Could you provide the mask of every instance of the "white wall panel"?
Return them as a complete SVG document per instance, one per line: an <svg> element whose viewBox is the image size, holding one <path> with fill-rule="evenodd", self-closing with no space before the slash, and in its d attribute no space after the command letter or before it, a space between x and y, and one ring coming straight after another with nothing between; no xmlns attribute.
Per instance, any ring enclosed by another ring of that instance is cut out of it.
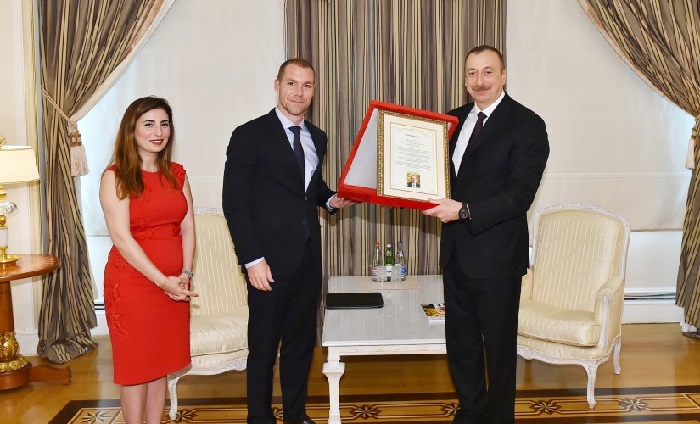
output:
<svg viewBox="0 0 700 424"><path fill-rule="evenodd" d="M84 217L88 235L108 235L98 200L99 179L112 154L115 136L123 111L134 98L150 95L165 97L172 104L176 134L174 160L184 165L193 184L193 195L197 206L221 207L221 187L226 148L231 132L235 127L272 109L277 104L273 84L279 66L285 59L283 40L283 1L266 0L264 8L259 0L217 0L197 1L185 0L175 2L143 49L113 88L79 124L83 140L89 155L90 175L81 178ZM194 183L203 180L212 187Z"/></svg>
<svg viewBox="0 0 700 424"><path fill-rule="evenodd" d="M610 47L575 0L519 0L508 2L507 41L508 92L516 99L535 111L546 121L551 148L551 152L544 178L534 209L570 201L586 201L611 210L629 219L633 229L682 228L690 172L684 166L688 142L694 121L692 117L649 88Z"/></svg>

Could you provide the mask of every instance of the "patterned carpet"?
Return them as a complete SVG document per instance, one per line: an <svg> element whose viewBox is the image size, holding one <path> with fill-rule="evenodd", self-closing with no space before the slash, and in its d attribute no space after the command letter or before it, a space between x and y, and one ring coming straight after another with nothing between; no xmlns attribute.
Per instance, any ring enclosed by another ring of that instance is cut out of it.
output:
<svg viewBox="0 0 700 424"><path fill-rule="evenodd" d="M700 386L679 387L629 388L621 389L596 389L596 409L589 409L585 397L585 390L519 391L516 407L516 422L531 424L630 423L634 422L653 423L700 423ZM382 423L389 424L412 423L440 423L451 422L457 407L453 394L392 394L357 396L341 396L341 416L344 423ZM245 423L246 410L244 398L217 398L213 399L180 399L176 423ZM49 424L101 424L124 423L117 399L104 400L78 400L69 402ZM307 413L318 423L327 423L328 409L327 398L315 397L309 399ZM282 422L282 410L275 409L278 420ZM164 412L162 423L171 422Z"/></svg>

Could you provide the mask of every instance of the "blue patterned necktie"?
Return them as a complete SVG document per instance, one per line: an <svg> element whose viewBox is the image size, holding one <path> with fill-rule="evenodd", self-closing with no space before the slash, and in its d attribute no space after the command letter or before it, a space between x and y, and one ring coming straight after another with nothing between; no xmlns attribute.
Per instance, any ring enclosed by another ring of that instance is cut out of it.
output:
<svg viewBox="0 0 700 424"><path fill-rule="evenodd" d="M294 154L298 162L298 163L302 177L305 181L305 157L303 149L300 140L300 136L301 126L290 126L289 128L292 132L294 136L293 142L293 146Z"/></svg>

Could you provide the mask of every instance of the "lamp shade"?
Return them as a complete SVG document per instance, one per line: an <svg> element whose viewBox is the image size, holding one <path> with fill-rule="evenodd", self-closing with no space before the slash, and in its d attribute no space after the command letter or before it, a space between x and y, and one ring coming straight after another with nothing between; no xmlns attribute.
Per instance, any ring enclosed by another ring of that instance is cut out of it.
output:
<svg viewBox="0 0 700 424"><path fill-rule="evenodd" d="M38 168L37 170L36 159L32 148L28 146L10 146L4 145L0 147L0 184L6 184L28 182L34 181L39 179Z"/></svg>

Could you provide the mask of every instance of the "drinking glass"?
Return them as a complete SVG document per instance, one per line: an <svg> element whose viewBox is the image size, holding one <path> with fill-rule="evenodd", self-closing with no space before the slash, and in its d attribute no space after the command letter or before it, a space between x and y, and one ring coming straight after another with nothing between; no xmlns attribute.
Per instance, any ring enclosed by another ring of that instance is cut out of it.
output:
<svg viewBox="0 0 700 424"><path fill-rule="evenodd" d="M386 281L387 277L387 270L385 266L378 266L377 269L377 282L381 283Z"/></svg>
<svg viewBox="0 0 700 424"><path fill-rule="evenodd" d="M401 282L402 274L402 267L399 263L399 265L394 265L391 272L392 282L396 282L397 283Z"/></svg>

